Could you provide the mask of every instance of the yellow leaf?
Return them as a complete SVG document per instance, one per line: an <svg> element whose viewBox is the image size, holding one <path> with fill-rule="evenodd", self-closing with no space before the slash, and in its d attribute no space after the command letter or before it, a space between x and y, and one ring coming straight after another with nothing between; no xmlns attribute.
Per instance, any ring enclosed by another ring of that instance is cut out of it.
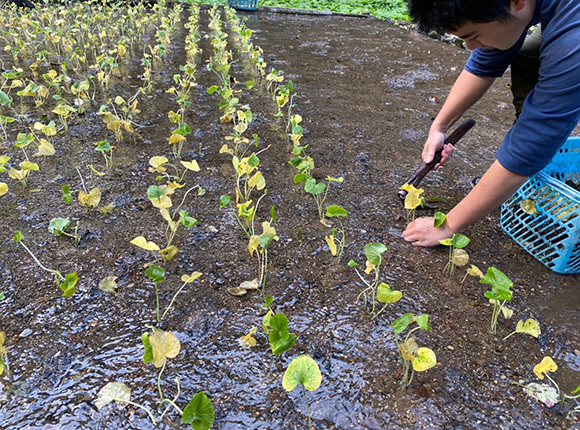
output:
<svg viewBox="0 0 580 430"><path fill-rule="evenodd" d="M241 347L246 348L250 348L256 346L257 343L255 337L251 336L257 332L257 327L252 327L248 333L248 334L239 338L239 343Z"/></svg>
<svg viewBox="0 0 580 430"><path fill-rule="evenodd" d="M58 76L58 74L55 70L51 69L47 74L50 79L53 80Z"/></svg>
<svg viewBox="0 0 580 430"><path fill-rule="evenodd" d="M169 212L166 208L161 208L160 211L160 213L165 221L168 223L171 230L175 230L176 226L176 224L173 220Z"/></svg>
<svg viewBox="0 0 580 430"><path fill-rule="evenodd" d="M176 133L175 133L170 136L168 144L174 144L179 143L186 140L186 137L180 134Z"/></svg>
<svg viewBox="0 0 580 430"><path fill-rule="evenodd" d="M467 270L467 273L472 276L476 276L480 278L480 279L484 277L484 275L478 267L472 264Z"/></svg>
<svg viewBox="0 0 580 430"><path fill-rule="evenodd" d="M47 98L49 94L49 91L47 87L43 85L42 84L39 88L38 93L42 98Z"/></svg>
<svg viewBox="0 0 580 430"><path fill-rule="evenodd" d="M166 169L161 166L169 161L166 157L158 156L153 156L155 157L151 157L149 161L149 165L159 172L164 172Z"/></svg>
<svg viewBox="0 0 580 430"><path fill-rule="evenodd" d="M5 195L8 191L9 189L6 183L2 182L0 182L0 196L1 196Z"/></svg>
<svg viewBox="0 0 580 430"><path fill-rule="evenodd" d="M231 287L226 290L229 294L230 294L234 296L243 296L247 294L247 290L239 287Z"/></svg>
<svg viewBox="0 0 580 430"><path fill-rule="evenodd" d="M199 172L200 170L200 168L197 161L195 160L190 161L192 162L182 161L181 160L181 164L188 169L193 171L195 172Z"/></svg>
<svg viewBox="0 0 580 430"><path fill-rule="evenodd" d="M548 372L556 372L558 368L557 364L555 363L551 357L545 356L541 362L534 367L533 371L539 379L544 379L544 374Z"/></svg>
<svg viewBox="0 0 580 430"><path fill-rule="evenodd" d="M173 189L173 190L182 188L186 185L184 184L178 184L180 183L173 181L171 181L167 183L167 187L168 185L169 189Z"/></svg>
<svg viewBox="0 0 580 430"><path fill-rule="evenodd" d="M262 173L258 171L248 180L248 184L250 187L254 187L258 190L261 190L265 188L266 183Z"/></svg>
<svg viewBox="0 0 580 430"><path fill-rule="evenodd" d="M51 156L55 154L55 149L51 143L48 140L41 138L38 150L34 155L35 156Z"/></svg>
<svg viewBox="0 0 580 430"><path fill-rule="evenodd" d="M144 236L139 236L130 241L130 243L134 245L149 251L159 251L160 249L158 245L151 241L147 241Z"/></svg>
<svg viewBox="0 0 580 430"><path fill-rule="evenodd" d="M243 121L241 122L239 122L234 128L235 131L240 135L241 135L247 130L248 126L247 122Z"/></svg>
<svg viewBox="0 0 580 430"><path fill-rule="evenodd" d="M237 203L238 211L238 216L240 216L241 217L244 212L249 209L249 206L251 206L252 202L251 200L244 203L238 204Z"/></svg>
<svg viewBox="0 0 580 430"><path fill-rule="evenodd" d="M113 293L117 292L115 290L117 287L117 281L118 277L116 276L109 276L107 277L102 279L99 283L98 288L103 291Z"/></svg>
<svg viewBox="0 0 580 430"><path fill-rule="evenodd" d="M400 350L401 358L406 361L412 361L416 358L418 349L418 345L415 340L415 339L411 337L405 343L400 345L399 350Z"/></svg>
<svg viewBox="0 0 580 430"><path fill-rule="evenodd" d="M109 203L109 204L105 206L98 209L99 213L103 214L107 214L111 212L112 212L115 207L115 204L113 203Z"/></svg>
<svg viewBox="0 0 580 430"><path fill-rule="evenodd" d="M116 131L120 130L121 126L123 125L123 121L119 120L115 120L113 121L109 121L111 122L107 123L107 129L111 130L112 131Z"/></svg>
<svg viewBox="0 0 580 430"><path fill-rule="evenodd" d="M219 119L220 123L228 123L232 121L233 119L233 115L230 113L226 113Z"/></svg>
<svg viewBox="0 0 580 430"><path fill-rule="evenodd" d="M22 161L20 164L22 170L34 171L38 171L39 169L39 168L38 164L28 161Z"/></svg>
<svg viewBox="0 0 580 430"><path fill-rule="evenodd" d="M332 255L335 256L337 255L337 246L334 240L334 236L332 235L328 236L325 236L325 240L327 244Z"/></svg>
<svg viewBox="0 0 580 430"><path fill-rule="evenodd" d="M424 191L423 189L418 189L411 185L410 184L409 189L404 201L405 209L412 210L416 208L421 205L421 201L420 196Z"/></svg>
<svg viewBox="0 0 580 430"><path fill-rule="evenodd" d="M541 333L540 325L535 319L529 319L524 323L521 319L518 323L516 328L516 332L529 334L537 339Z"/></svg>
<svg viewBox="0 0 580 430"><path fill-rule="evenodd" d="M247 281L242 282L239 287L240 288L247 290L258 290L260 286L259 280L255 277L253 280Z"/></svg>
<svg viewBox="0 0 580 430"><path fill-rule="evenodd" d="M162 367L165 363L167 358L174 358L180 351L180 342L172 333L157 329L153 334L149 335L149 339L153 352L153 361L156 368Z"/></svg>
<svg viewBox="0 0 580 430"><path fill-rule="evenodd" d="M536 206L533 200L529 199L526 199L521 201L520 206L523 211L527 214L532 215L536 214L538 211Z"/></svg>
<svg viewBox="0 0 580 430"><path fill-rule="evenodd" d="M453 252L453 262L455 266L462 267L466 265L469 261L469 256L467 252L463 249L454 249Z"/></svg>
<svg viewBox="0 0 580 430"><path fill-rule="evenodd" d="M273 239L277 241L279 241L279 236L278 238L277 233L274 227L272 227L268 221L264 221L262 224L263 232L263 234L268 235L274 235Z"/></svg>
<svg viewBox="0 0 580 430"><path fill-rule="evenodd" d="M169 196L174 194L176 188L182 188L180 187L174 187L167 185L162 185L158 188L161 188L165 195Z"/></svg>
<svg viewBox="0 0 580 430"><path fill-rule="evenodd" d="M365 273L368 274L370 274L376 267L371 263L367 260L366 263Z"/></svg>
<svg viewBox="0 0 580 430"><path fill-rule="evenodd" d="M233 150L229 148L227 144L225 144L220 148L219 152L220 154L227 153L233 155L234 155L234 151Z"/></svg>
<svg viewBox="0 0 580 430"><path fill-rule="evenodd" d="M259 236L257 235L252 235L250 238L248 245L248 249L251 255L253 256L253 253L258 249L259 243Z"/></svg>
<svg viewBox="0 0 580 430"><path fill-rule="evenodd" d="M190 275L184 275L181 277L181 281L185 283L190 283L192 282L201 276L202 276L202 273L200 272L195 271Z"/></svg>
<svg viewBox="0 0 580 430"><path fill-rule="evenodd" d="M172 206L172 202L169 196L165 195L164 195L159 198L156 198L152 200L151 201L154 207L161 209L162 208L169 208Z"/></svg>
<svg viewBox="0 0 580 430"><path fill-rule="evenodd" d="M505 306L502 306L501 309L504 319L511 319L513 315L514 311L510 309Z"/></svg>
<svg viewBox="0 0 580 430"><path fill-rule="evenodd" d="M178 252L178 248L176 246L172 245L170 247L160 250L160 252L161 256L164 261L170 261L176 256Z"/></svg>
<svg viewBox="0 0 580 430"><path fill-rule="evenodd" d="M172 110L171 109L168 113L168 117L171 123L178 123L181 119L181 115L177 113Z"/></svg>
<svg viewBox="0 0 580 430"><path fill-rule="evenodd" d="M126 132L132 134L135 132L135 131L131 122L129 121L123 121L123 126Z"/></svg>
<svg viewBox="0 0 580 430"><path fill-rule="evenodd" d="M89 210L93 209L98 206L101 198L101 192L99 188L94 188L88 194L81 190L78 197L79 203L85 208Z"/></svg>
<svg viewBox="0 0 580 430"><path fill-rule="evenodd" d="M418 372L425 371L433 367L437 364L437 360L435 354L431 349L424 347L417 349L417 357L413 361L413 369Z"/></svg>
<svg viewBox="0 0 580 430"><path fill-rule="evenodd" d="M9 177L13 179L20 180L24 180L30 171L26 170L20 170L12 168L9 171Z"/></svg>

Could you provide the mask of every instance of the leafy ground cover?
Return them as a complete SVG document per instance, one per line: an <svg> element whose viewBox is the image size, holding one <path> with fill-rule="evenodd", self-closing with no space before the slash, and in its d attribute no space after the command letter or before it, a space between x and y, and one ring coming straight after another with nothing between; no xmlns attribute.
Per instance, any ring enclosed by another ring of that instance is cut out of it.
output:
<svg viewBox="0 0 580 430"><path fill-rule="evenodd" d="M263 6L285 7L292 8L359 14L369 14L381 19L402 20L408 21L409 17L407 13L407 8L404 0L373 0L369 1L361 0L334 1L330 0L258 0L258 7ZM226 5L228 2L215 2L207 1L208 4L216 3Z"/></svg>
<svg viewBox="0 0 580 430"><path fill-rule="evenodd" d="M6 136L2 143L0 274L2 282L0 301L0 420L6 428L167 428L244 428L415 428L572 428L580 362L577 313L580 300L578 276L555 276L503 235L494 213L448 248L412 249L400 237L409 215L396 193L418 163L425 130L468 53L371 18L294 16L262 13L246 14L245 28L230 11L160 3L152 9L80 4L69 10L45 9L24 16L12 9L3 10L6 26L1 105ZM506 81L501 79L473 113L478 125L461 143L452 164L423 180L423 196L438 196L443 212L468 191L472 180L488 165L511 117ZM445 265L466 259L482 270L460 265L450 277Z"/></svg>

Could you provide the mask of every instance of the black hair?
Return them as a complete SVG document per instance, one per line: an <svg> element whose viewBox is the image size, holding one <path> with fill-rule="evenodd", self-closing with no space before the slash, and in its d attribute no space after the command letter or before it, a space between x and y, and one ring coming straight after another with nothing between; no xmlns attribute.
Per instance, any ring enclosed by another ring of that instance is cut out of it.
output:
<svg viewBox="0 0 580 430"><path fill-rule="evenodd" d="M418 24L420 30L427 32L436 31L437 33L452 32L456 30L467 22L480 23L485 23L493 21L508 21L514 18L510 12L510 6L511 0L406 0L408 5L409 14L412 18L414 23Z"/></svg>

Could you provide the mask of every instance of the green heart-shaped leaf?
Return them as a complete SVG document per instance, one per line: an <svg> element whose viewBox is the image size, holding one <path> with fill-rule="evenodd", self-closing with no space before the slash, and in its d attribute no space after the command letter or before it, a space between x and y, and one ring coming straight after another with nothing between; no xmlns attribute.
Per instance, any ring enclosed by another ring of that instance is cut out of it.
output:
<svg viewBox="0 0 580 430"><path fill-rule="evenodd" d="M198 392L192 399L184 409L182 416L182 422L185 424L191 424L192 428L196 430L209 430L213 425L215 416L213 405L210 399L206 396L204 392Z"/></svg>
<svg viewBox="0 0 580 430"><path fill-rule="evenodd" d="M320 386L322 378L318 364L310 357L306 355L300 355L291 361L283 377L282 386L288 393L294 390L298 384L302 384L308 391L315 391Z"/></svg>

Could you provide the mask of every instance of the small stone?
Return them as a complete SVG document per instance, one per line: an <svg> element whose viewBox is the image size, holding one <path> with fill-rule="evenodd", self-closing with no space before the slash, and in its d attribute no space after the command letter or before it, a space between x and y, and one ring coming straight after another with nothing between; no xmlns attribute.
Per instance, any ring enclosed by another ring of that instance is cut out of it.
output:
<svg viewBox="0 0 580 430"><path fill-rule="evenodd" d="M19 337L23 338L28 337L31 333L32 335L32 330L28 328L26 329L24 329L19 335Z"/></svg>

